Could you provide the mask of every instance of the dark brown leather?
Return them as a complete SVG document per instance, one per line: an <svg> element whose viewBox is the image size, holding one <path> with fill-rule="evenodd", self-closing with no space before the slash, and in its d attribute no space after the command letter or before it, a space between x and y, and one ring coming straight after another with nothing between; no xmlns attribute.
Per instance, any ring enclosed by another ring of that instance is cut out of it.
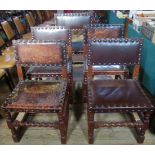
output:
<svg viewBox="0 0 155 155"><path fill-rule="evenodd" d="M66 47L64 42L48 42L36 40L30 40L32 41L24 40L17 40L16 42L16 40L13 42L15 46L16 60L18 64L27 65L35 65L33 66L42 65L61 65L66 64L66 51L65 47Z"/></svg>
<svg viewBox="0 0 155 155"><path fill-rule="evenodd" d="M139 64L140 58L140 53L142 49L142 39L125 39L121 38L123 39L103 39L99 40L89 41L89 45L88 60L88 66L89 64L96 65L130 65Z"/></svg>
<svg viewBox="0 0 155 155"><path fill-rule="evenodd" d="M124 25L122 24L93 24L87 27L88 39L92 39L95 38L93 39L98 38L96 39L105 38L119 38L124 37Z"/></svg>
<svg viewBox="0 0 155 155"><path fill-rule="evenodd" d="M63 14L55 14L55 21L57 26L65 26L72 29L77 29L82 28L86 25L89 25L91 22L91 15L88 13L65 13Z"/></svg>
<svg viewBox="0 0 155 155"><path fill-rule="evenodd" d="M95 107L110 108L145 108L145 109L149 108L153 108L153 107L149 99L145 96L143 91L137 81L130 79L132 80L95 80L89 81L88 89L92 99L91 104L94 104Z"/></svg>
<svg viewBox="0 0 155 155"><path fill-rule="evenodd" d="M11 109L30 109L28 110L35 109L40 109L44 108L45 109L50 107L50 109L55 109L59 108L63 106L62 100L64 100L64 97L63 92L65 92L66 87L66 83L65 81L49 82L42 81L38 82L30 81L22 83L22 81L18 84L18 88L16 91L12 96L10 99L11 99L11 104L7 104L6 108Z"/></svg>
<svg viewBox="0 0 155 155"><path fill-rule="evenodd" d="M60 40L69 42L71 40L70 31L70 30L64 27L60 26L52 26L48 27L31 27L32 37L33 39L44 40L50 40L55 41Z"/></svg>

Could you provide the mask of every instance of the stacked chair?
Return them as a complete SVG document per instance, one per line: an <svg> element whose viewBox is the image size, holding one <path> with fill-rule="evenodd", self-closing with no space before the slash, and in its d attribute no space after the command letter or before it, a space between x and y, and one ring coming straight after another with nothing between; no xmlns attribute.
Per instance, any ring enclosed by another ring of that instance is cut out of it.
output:
<svg viewBox="0 0 155 155"><path fill-rule="evenodd" d="M67 141L67 134L69 115L69 109L70 97L73 93L73 81L72 64L77 63L84 63L83 97L84 101L87 105L88 131L88 144L94 144L94 129L102 127L131 127L135 128L137 135L136 139L138 143L143 143L146 129L148 129L150 116L154 110L153 105L141 87L138 80L140 66L140 62L143 40L134 38L124 38L124 25L118 24L98 24L93 12L82 12L74 13L54 14L55 26L52 20L53 12L49 11L38 11L34 13L30 11L25 15L31 31L31 37L24 40L13 40L13 48L15 54L16 64L19 82L13 91L6 100L2 107L6 113L8 126L11 131L13 139L16 143L20 140L26 127L52 127L60 130L61 142L64 145ZM103 114L108 113L110 114L115 113L127 115L128 119L124 121L116 121L112 120L108 122L104 120L100 121L95 117L97 113ZM52 113L57 114L58 120L54 122L38 122L34 121L32 116L39 113ZM12 18L19 33L20 39L26 33L18 17ZM129 67L133 68L132 77L129 76L129 71ZM15 39L14 33L10 32L10 40ZM18 117L23 112L23 118L19 120ZM5 74L2 69L1 77ZM1 47L5 43L2 39ZM45 19L43 15L46 15Z"/></svg>
<svg viewBox="0 0 155 155"><path fill-rule="evenodd" d="M122 24L92 24L88 26L87 27L87 40L99 39L108 38L123 38L124 36L124 25ZM110 77L108 76L114 75L116 79L122 75L123 77L127 77L129 74L129 72L126 66L122 65L94 65L93 68L96 73L94 74L96 74L95 78L105 78L106 76ZM85 55L84 70L84 76L83 87L84 85L83 91L84 89L83 95L84 101L87 94L86 89L87 91L86 85L87 87L87 70L88 72L87 66L88 48L88 44L86 44L86 51L84 51Z"/></svg>
<svg viewBox="0 0 155 155"><path fill-rule="evenodd" d="M53 26L43 27L37 26L39 27L31 27L32 37L32 39L43 40L45 40L50 41L48 40L55 41L64 41L66 42L67 50L67 68L69 80L70 91L72 92L73 79L72 78L72 52L71 37L71 33L69 29L65 27L61 26ZM31 68L27 71L27 76L28 74L29 78L40 78L40 74L42 76L44 75L46 77L51 76L49 75L53 76L53 72L51 75L52 70L55 70L56 73L59 72L60 68L60 67L55 68L57 67L52 68L50 67L36 68L29 67ZM49 76L46 76L47 75Z"/></svg>
<svg viewBox="0 0 155 155"><path fill-rule="evenodd" d="M73 55L73 63L83 63L83 57L81 57L81 55L76 55L78 54L82 54L82 56L83 56L86 42L86 31L85 26L91 24L92 22L92 17L90 13L66 13L62 14L56 14L54 15L55 23L58 26L65 26L70 29L71 29L72 41L73 54L76 54L75 57Z"/></svg>

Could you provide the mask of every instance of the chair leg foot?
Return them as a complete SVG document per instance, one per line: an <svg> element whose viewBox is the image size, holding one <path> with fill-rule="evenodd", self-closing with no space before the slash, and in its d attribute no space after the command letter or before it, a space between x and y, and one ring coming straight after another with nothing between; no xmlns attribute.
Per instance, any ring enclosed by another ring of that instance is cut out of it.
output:
<svg viewBox="0 0 155 155"><path fill-rule="evenodd" d="M145 136L145 132L146 130L145 123L141 129L140 127L138 131L137 129L137 141L140 145L141 144L144 142Z"/></svg>
<svg viewBox="0 0 155 155"><path fill-rule="evenodd" d="M93 144L94 143L94 139L93 138L89 138L89 141L88 139L89 144Z"/></svg>
<svg viewBox="0 0 155 155"><path fill-rule="evenodd" d="M12 135L12 138L14 142L19 142L20 140L17 135Z"/></svg>
<svg viewBox="0 0 155 155"><path fill-rule="evenodd" d="M144 142L145 136L143 135L139 135L137 138L137 142L140 144L142 144Z"/></svg>
<svg viewBox="0 0 155 155"><path fill-rule="evenodd" d="M88 142L89 144L93 144L94 142L94 113L90 112L88 112Z"/></svg>
<svg viewBox="0 0 155 155"><path fill-rule="evenodd" d="M66 125L65 118L64 118L62 113L58 113L59 125L60 132L61 138L61 144L66 144L67 140L67 130Z"/></svg>

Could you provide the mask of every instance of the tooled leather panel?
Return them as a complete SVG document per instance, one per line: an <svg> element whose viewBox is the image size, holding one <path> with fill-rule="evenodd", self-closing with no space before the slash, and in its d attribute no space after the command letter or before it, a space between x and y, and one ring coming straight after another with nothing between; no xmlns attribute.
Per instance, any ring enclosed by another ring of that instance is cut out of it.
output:
<svg viewBox="0 0 155 155"><path fill-rule="evenodd" d="M36 44L32 45L18 45L16 49L18 53L17 55L20 63L27 64L62 64L63 62L62 47L60 45L54 44L42 44L38 45L40 44L35 45Z"/></svg>
<svg viewBox="0 0 155 155"><path fill-rule="evenodd" d="M90 29L88 33L88 39L95 38L99 38L97 39L102 38L118 38L122 36L120 28L119 29L113 28L99 28L97 29Z"/></svg>
<svg viewBox="0 0 155 155"><path fill-rule="evenodd" d="M85 24L86 25L90 24L90 20L91 20L90 16L78 15L73 16L71 15L65 16L61 15L63 16L56 16L56 25L61 26L67 26L69 28L73 28L75 29L78 28L76 29L83 28Z"/></svg>
<svg viewBox="0 0 155 155"><path fill-rule="evenodd" d="M25 82L21 85L20 83L18 87L18 89L13 95L10 99L11 102L12 103L7 105L7 108L28 108L39 107L43 107L50 106L51 108L54 107L58 107L62 106L62 101L64 98L63 92L65 92L66 88L66 87L65 81L58 82L60 81L57 82Z"/></svg>
<svg viewBox="0 0 155 155"><path fill-rule="evenodd" d="M115 41L114 39L113 41L106 39L109 41L92 41L90 44L90 51L92 52L88 52L91 54L90 60L92 65L119 65L124 64L129 65L134 64L138 64L140 59L139 59L141 47L139 42L135 41L125 41L125 39L123 40L120 39L120 41L118 40ZM88 62L89 64L89 61Z"/></svg>
<svg viewBox="0 0 155 155"><path fill-rule="evenodd" d="M89 89L91 92L93 101L92 101L96 106L111 107L134 107L145 107L152 108L152 104L144 94L144 93L137 82L138 81L132 80L94 80L90 82L89 83Z"/></svg>
<svg viewBox="0 0 155 155"><path fill-rule="evenodd" d="M30 29L32 30L33 39L44 40L60 40L65 41L69 40L69 33L67 29L55 28L53 28L53 29L49 27L50 28L46 27L48 28L34 28Z"/></svg>

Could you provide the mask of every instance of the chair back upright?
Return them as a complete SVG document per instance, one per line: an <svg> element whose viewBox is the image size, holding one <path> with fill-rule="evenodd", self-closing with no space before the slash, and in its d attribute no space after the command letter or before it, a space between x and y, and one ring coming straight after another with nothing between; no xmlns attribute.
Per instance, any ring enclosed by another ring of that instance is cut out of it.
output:
<svg viewBox="0 0 155 155"><path fill-rule="evenodd" d="M92 23L92 17L90 13L66 13L62 14L55 14L54 17L55 21L55 25L60 26L64 26L70 29L71 29L72 41L72 46L74 51L78 51L83 50L83 48L86 43L86 31L85 26L86 26Z"/></svg>
<svg viewBox="0 0 155 155"><path fill-rule="evenodd" d="M71 33L69 29L63 26L49 26L47 27L31 27L32 37L32 39L40 40L55 41L65 41L67 46L67 52L69 53L67 53L70 58L72 53L71 46Z"/></svg>
<svg viewBox="0 0 155 155"><path fill-rule="evenodd" d="M92 66L97 65L115 65L134 66L133 74L133 78L135 78L137 79L139 74L140 60L141 52L143 43L143 39L137 39L127 38L129 39L121 38L118 38L114 39L103 39L89 40L89 47L87 60L88 66L88 76L89 74L91 78L95 73Z"/></svg>
<svg viewBox="0 0 155 155"><path fill-rule="evenodd" d="M88 26L87 27L87 38L90 39L111 38L123 38L124 36L124 25L122 24L92 24Z"/></svg>
<svg viewBox="0 0 155 155"><path fill-rule="evenodd" d="M15 56L17 68L18 75L20 80L23 80L23 72L22 67L61 67L61 71L64 78L66 78L67 74L67 66L66 46L65 42L61 41L50 41L32 40L14 40L13 43L15 50Z"/></svg>

